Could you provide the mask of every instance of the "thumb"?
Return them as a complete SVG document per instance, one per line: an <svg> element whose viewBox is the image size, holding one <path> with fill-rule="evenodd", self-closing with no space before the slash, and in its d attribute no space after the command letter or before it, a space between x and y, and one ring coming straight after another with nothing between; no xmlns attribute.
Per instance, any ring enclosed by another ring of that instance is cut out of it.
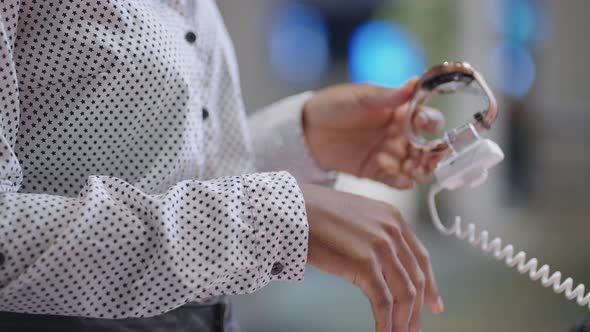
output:
<svg viewBox="0 0 590 332"><path fill-rule="evenodd" d="M364 106L371 108L395 108L402 105L407 102L413 97L418 79L419 78L413 77L402 86L399 88L389 88L374 86L372 88L363 101Z"/></svg>

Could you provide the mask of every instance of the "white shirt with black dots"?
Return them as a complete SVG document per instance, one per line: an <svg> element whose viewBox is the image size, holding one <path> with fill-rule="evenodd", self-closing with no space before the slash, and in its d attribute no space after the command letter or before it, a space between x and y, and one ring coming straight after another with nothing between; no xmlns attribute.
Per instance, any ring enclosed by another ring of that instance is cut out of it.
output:
<svg viewBox="0 0 590 332"><path fill-rule="evenodd" d="M309 94L300 95L278 103L248 119L241 99L237 67L232 46L213 0L66 0L62 1L0 0L0 311L112 318L155 316L194 300L198 303L220 295L254 292L272 280L302 280L306 263L308 229L304 201L297 182L330 182L332 174L319 170L307 152L301 130L301 109Z"/></svg>

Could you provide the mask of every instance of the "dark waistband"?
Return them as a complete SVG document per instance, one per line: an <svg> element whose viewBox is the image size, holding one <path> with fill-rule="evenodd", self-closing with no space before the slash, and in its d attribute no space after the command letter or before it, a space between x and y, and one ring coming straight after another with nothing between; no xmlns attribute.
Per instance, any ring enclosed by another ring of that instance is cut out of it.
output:
<svg viewBox="0 0 590 332"><path fill-rule="evenodd" d="M41 315L6 312L0 312L0 331L11 332L108 332L191 332L199 331L206 332L221 332L229 330L225 327L229 322L229 303L227 299L222 298L210 303L190 303L166 313L157 316L141 318L109 319L48 315Z"/></svg>

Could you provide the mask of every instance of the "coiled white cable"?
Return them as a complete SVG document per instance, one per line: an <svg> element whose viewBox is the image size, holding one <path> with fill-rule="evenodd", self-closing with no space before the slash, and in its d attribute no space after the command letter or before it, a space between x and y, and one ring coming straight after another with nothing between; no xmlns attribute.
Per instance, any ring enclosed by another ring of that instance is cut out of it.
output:
<svg viewBox="0 0 590 332"><path fill-rule="evenodd" d="M496 260L503 261L509 267L515 267L522 274L528 274L529 278L535 281L540 280L542 285L547 288L552 287L554 292L558 294L563 293L568 300L576 300L577 304L590 310L590 293L585 294L585 284L579 284L573 289L574 283L573 279L569 277L562 282L562 275L560 271L555 271L552 275L548 265L542 265L539 269L539 262L535 257L527 260L525 251L520 251L515 254L515 248L511 243L503 246L501 238L497 237L490 240L490 236L488 231L484 230L478 233L476 226L472 223L467 224L467 228L462 228L462 223L461 218L457 216L454 224L449 228L445 227L442 223L439 217L436 206L435 196L444 189L439 183L435 183L431 188L429 192L428 202L431 215L435 227L443 234L449 236L455 235L459 239L468 241L472 246L477 247L487 253L491 253Z"/></svg>

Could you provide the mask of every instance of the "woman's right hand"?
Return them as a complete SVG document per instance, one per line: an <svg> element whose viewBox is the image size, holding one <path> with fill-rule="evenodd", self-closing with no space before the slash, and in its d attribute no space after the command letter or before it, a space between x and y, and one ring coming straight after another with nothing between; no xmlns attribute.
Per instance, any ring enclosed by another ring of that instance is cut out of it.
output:
<svg viewBox="0 0 590 332"><path fill-rule="evenodd" d="M367 198L313 185L302 185L309 224L309 240L308 263L327 272L344 278L361 289L369 299L375 319L377 332L421 332L421 311L423 304L427 304L432 312L436 314L443 312L443 306L429 260L428 253L393 206Z"/></svg>

